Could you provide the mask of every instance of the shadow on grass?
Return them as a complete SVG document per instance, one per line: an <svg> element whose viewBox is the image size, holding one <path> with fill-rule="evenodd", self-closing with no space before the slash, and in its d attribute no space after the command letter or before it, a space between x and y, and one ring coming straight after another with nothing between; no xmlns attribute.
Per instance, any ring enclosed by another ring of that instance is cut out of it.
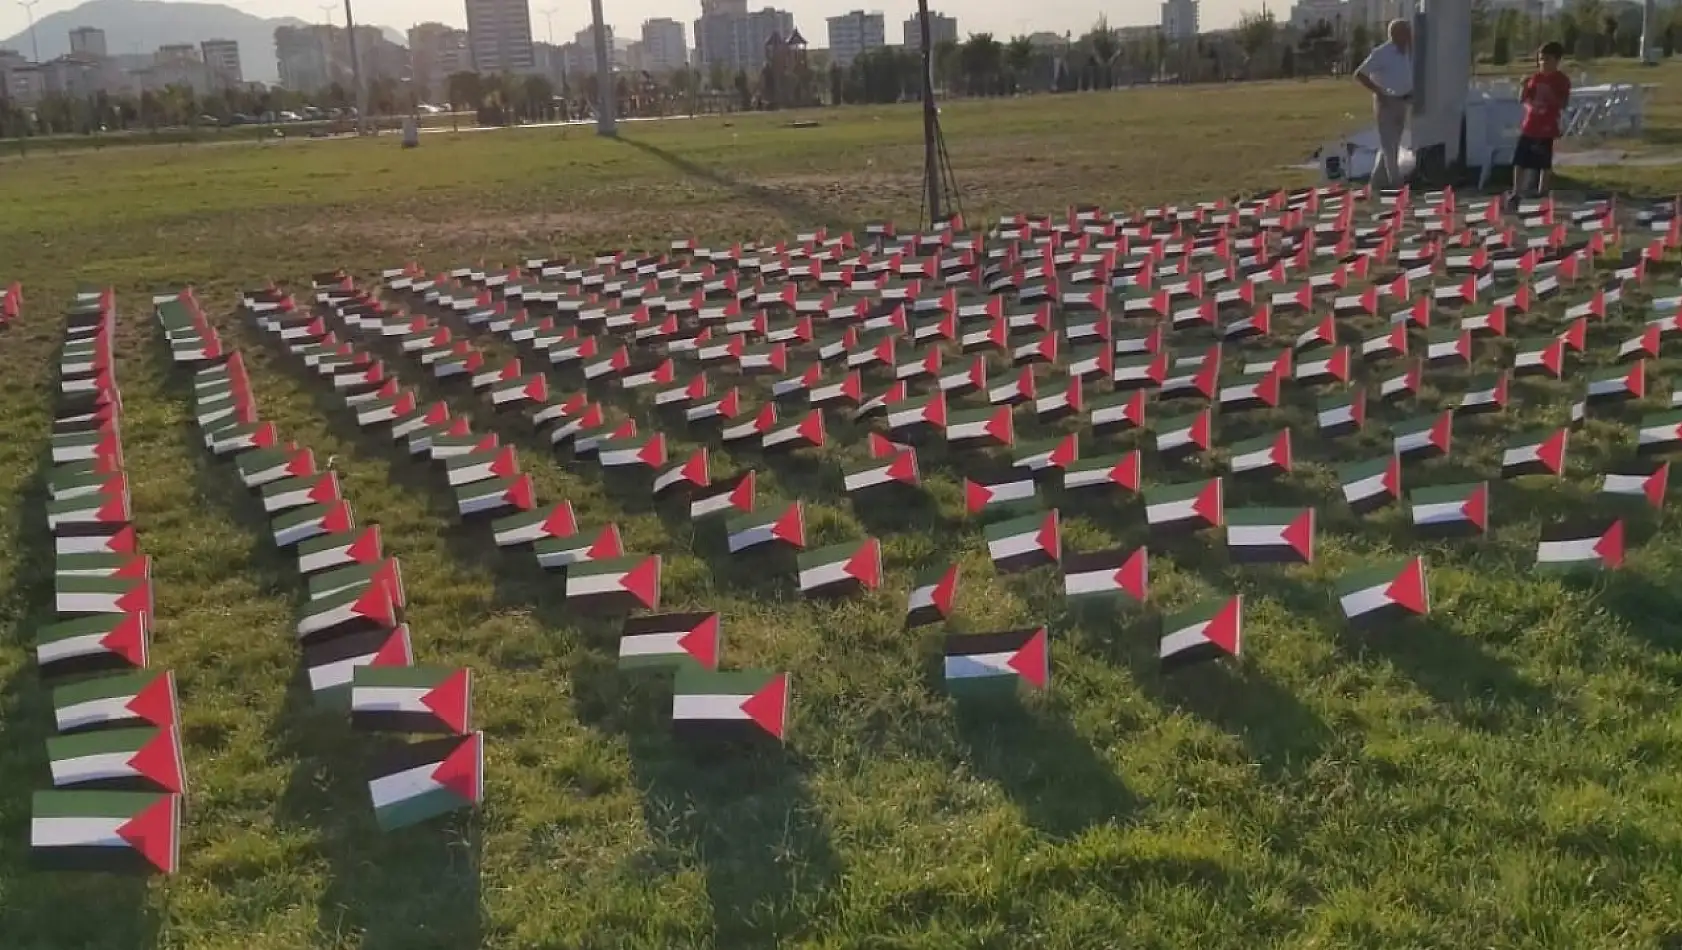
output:
<svg viewBox="0 0 1682 950"><path fill-rule="evenodd" d="M807 785L808 766L797 751L771 742L734 744L686 743L670 737L670 678L652 674L621 674L606 651L591 648L575 659L571 673L571 693L579 720L605 732L623 735L631 758L634 780L641 793L644 820L656 848L650 859L656 871L667 875L699 864L711 904L711 945L722 947L774 946L800 938L808 921L820 919L842 870L827 824Z"/></svg>
<svg viewBox="0 0 1682 950"><path fill-rule="evenodd" d="M13 499L8 516L16 527L17 557L14 571L0 594L0 626L5 629L3 647L18 656L19 664L0 685L0 773L7 777L0 784L0 942L8 947L87 948L91 950L137 950L156 945L162 922L160 911L147 903L148 881L142 877L95 873L37 871L30 867L30 832L33 791L51 789L45 742L54 734L50 684L42 682L34 663L34 630L54 621L54 544L45 522L51 455L41 453L34 473Z"/></svg>
<svg viewBox="0 0 1682 950"><path fill-rule="evenodd" d="M740 197L774 210L791 226L802 229L821 224L833 231L852 231L857 224L831 209L817 205L786 192L742 180L642 141L629 138L618 138L619 142L646 154L689 176L700 179L732 192Z"/></svg>
<svg viewBox="0 0 1682 950"><path fill-rule="evenodd" d="M325 864L326 886L317 904L320 944L339 947L346 932L360 935L359 947L396 949L429 946L477 946L481 931L477 816L461 815L424 827L383 835L375 827L363 775L376 740L350 732L345 708L318 708L306 681L295 676L269 737L282 758L296 763L275 811L279 823L308 829ZM222 509L251 536L248 558L263 589L293 592L296 606L304 604L303 581L292 566L290 552L273 547L269 518L239 478L231 460L218 459L205 450L200 430L190 420L180 425L184 451L193 460L198 498ZM190 380L178 372L167 379L170 394L190 404Z"/></svg>

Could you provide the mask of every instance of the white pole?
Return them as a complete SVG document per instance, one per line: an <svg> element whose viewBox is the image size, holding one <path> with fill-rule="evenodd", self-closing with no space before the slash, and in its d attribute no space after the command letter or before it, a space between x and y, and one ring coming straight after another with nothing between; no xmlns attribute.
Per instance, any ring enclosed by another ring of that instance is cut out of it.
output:
<svg viewBox="0 0 1682 950"><path fill-rule="evenodd" d="M605 137L616 137L616 88L603 19L603 0L591 0L597 75L598 102L597 107L597 135Z"/></svg>
<svg viewBox="0 0 1682 950"><path fill-rule="evenodd" d="M1656 65L1659 58L1659 44L1656 32L1658 28L1656 6L1656 0L1644 0L1643 11L1640 58L1645 65Z"/></svg>
<svg viewBox="0 0 1682 950"><path fill-rule="evenodd" d="M25 9L28 19L28 26L32 48L33 61L38 64L40 60L38 42L35 24L33 17L33 8L40 0L18 0L18 5Z"/></svg>

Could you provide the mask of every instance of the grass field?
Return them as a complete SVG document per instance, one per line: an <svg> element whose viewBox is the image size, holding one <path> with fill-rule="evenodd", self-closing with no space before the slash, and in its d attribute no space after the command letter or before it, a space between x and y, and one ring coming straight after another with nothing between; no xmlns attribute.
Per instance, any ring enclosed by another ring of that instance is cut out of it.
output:
<svg viewBox="0 0 1682 950"><path fill-rule="evenodd" d="M411 153L390 141L146 147L0 162L0 258L26 289L25 319L0 338L0 946L22 950L169 948L961 948L1475 947L1670 950L1682 945L1682 554L1674 512L1641 525L1647 542L1615 581L1564 582L1531 575L1537 524L1554 510L1587 504L1592 466L1610 456L1617 427L1598 422L1573 442L1573 475L1559 491L1500 486L1498 533L1478 545L1409 543L1399 511L1368 525L1330 512L1313 568L1237 572L1194 542L1152 557L1152 599L1164 606L1232 589L1249 598L1245 657L1164 678L1155 666L1156 610L1070 615L1054 574L996 579L953 477L936 465L925 502L890 512L852 506L823 457L765 474L774 493L807 498L815 543L881 534L891 589L831 605L803 604L764 561L738 561L586 468L549 458L521 424L502 424L546 500L571 499L588 525L617 519L630 549L666 555L668 607L722 609L729 662L794 672L789 755L710 763L665 738L665 688L615 672L610 625L570 617L552 578L491 546L483 529L457 526L442 481L360 430L285 356L231 317L237 288L343 266L362 276L413 258L434 267L619 247L660 248L676 234L722 242L917 215L919 114L897 107L819 113L820 129L788 130L786 114L626 125L621 143L547 129L428 137ZM51 612L51 543L39 515L59 308L79 279L117 288L126 449L138 524L158 582L157 662L179 674L191 795L179 876L150 882L40 875L25 869L30 791L45 786L49 706L32 665L31 635ZM381 522L406 575L417 652L429 662L472 665L490 754L482 813L381 837L358 784L361 740L307 704L291 634L301 585L230 466L208 460L147 306L153 288L191 281L247 357L262 413L336 465L361 519ZM1293 83L1112 93L949 106L944 127L970 219L1091 202L1120 208L1300 184L1303 173L1283 170L1332 135L1365 122L1365 104L1350 83ZM963 561L958 630L1050 624L1055 641L1052 691L994 716L957 711L940 692L933 634L899 630L909 573L950 553ZM1378 635L1345 633L1321 588L1338 573L1397 544L1432 558L1433 617ZM1083 551L1142 540L1142 514L1130 508L1069 510L1066 545ZM1682 192L1682 167L1577 174L1575 185ZM1682 133L1682 71L1662 69L1660 83L1650 146ZM1500 443L1474 440L1436 475L1486 473ZM1526 389L1529 422L1563 419L1564 388ZM1287 490L1336 491L1313 466ZM1314 425L1301 405L1270 424ZM1682 365L1674 356L1651 367L1668 382Z"/></svg>

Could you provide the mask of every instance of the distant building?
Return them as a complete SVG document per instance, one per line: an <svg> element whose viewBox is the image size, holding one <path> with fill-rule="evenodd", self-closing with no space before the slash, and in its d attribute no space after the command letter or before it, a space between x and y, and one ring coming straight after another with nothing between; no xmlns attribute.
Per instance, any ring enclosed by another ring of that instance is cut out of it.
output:
<svg viewBox="0 0 1682 950"><path fill-rule="evenodd" d="M730 75L739 72L757 73L766 64L766 44L774 37L786 40L796 34L792 13L768 7L752 13L746 12L746 0L703 0L703 15L695 23L695 65L704 73L710 72L715 65Z"/></svg>
<svg viewBox="0 0 1682 950"><path fill-rule="evenodd" d="M81 99L94 95L104 89L104 69L101 61L89 55L68 54L39 65L39 73L45 93Z"/></svg>
<svg viewBox="0 0 1682 950"><path fill-rule="evenodd" d="M938 46L942 41L958 42L958 20L930 10L929 20L931 39L931 46ZM920 17L913 15L905 20L903 27L903 45L910 49L921 49L921 32Z"/></svg>
<svg viewBox="0 0 1682 950"><path fill-rule="evenodd" d="M303 27L280 27L275 30L275 43L280 85L285 88L307 92L314 92L336 83L348 91L354 86L349 35L343 28L327 25L312 25ZM355 30L358 59L364 80L368 83L380 78L400 78L407 74L409 67L409 50L385 39L379 27L358 25Z"/></svg>
<svg viewBox="0 0 1682 950"><path fill-rule="evenodd" d="M641 30L641 39L644 68L654 75L673 72L687 65L689 60L684 24L669 18L656 18L643 22Z"/></svg>
<svg viewBox="0 0 1682 950"><path fill-rule="evenodd" d="M456 73L472 70L472 57L468 33L437 22L429 22L414 26L408 31L409 53L409 74L417 95L426 100L447 98L448 77Z"/></svg>
<svg viewBox="0 0 1682 950"><path fill-rule="evenodd" d="M243 84L244 80L239 47L237 41L220 39L204 40L200 45L201 52L211 86L218 88L228 88Z"/></svg>
<svg viewBox="0 0 1682 950"><path fill-rule="evenodd" d="M534 72L536 66L529 6L527 0L466 0L466 19L474 67L480 74L517 74Z"/></svg>
<svg viewBox="0 0 1682 950"><path fill-rule="evenodd" d="M858 10L827 18L828 44L832 63L844 68L848 66L860 55L869 50L886 47L885 22L883 14Z"/></svg>
<svg viewBox="0 0 1682 950"><path fill-rule="evenodd" d="M1200 32L1198 0L1164 0L1161 5L1161 27L1164 37L1171 41L1193 40Z"/></svg>
<svg viewBox="0 0 1682 950"><path fill-rule="evenodd" d="M3 51L12 55L0 60L0 91L9 101L22 105L36 105L46 93L46 77L42 68L10 50Z"/></svg>
<svg viewBox="0 0 1682 950"><path fill-rule="evenodd" d="M70 54L98 58L103 58L108 55L105 32L101 29L85 26L69 30Z"/></svg>
<svg viewBox="0 0 1682 950"><path fill-rule="evenodd" d="M1354 22L1365 22L1367 18L1367 7L1374 5L1358 0L1352 3L1347 0L1297 0L1291 7L1288 24L1298 30L1308 30L1323 22L1338 30L1344 28L1346 23L1352 26Z"/></svg>

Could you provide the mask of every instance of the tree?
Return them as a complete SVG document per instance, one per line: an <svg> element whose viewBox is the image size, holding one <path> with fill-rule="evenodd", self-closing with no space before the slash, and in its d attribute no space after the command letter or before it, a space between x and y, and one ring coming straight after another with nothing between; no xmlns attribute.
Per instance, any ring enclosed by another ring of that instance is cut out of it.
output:
<svg viewBox="0 0 1682 950"><path fill-rule="evenodd" d="M1471 29L1471 46L1474 63L1479 53L1483 51L1493 36L1493 22L1488 0L1472 0L1470 9Z"/></svg>
<svg viewBox="0 0 1682 950"><path fill-rule="evenodd" d="M1011 38L1004 48L1005 63L1011 74L1013 85L1018 92L1028 86L1027 78L1034 64L1036 53L1033 43L1025 36L1019 35Z"/></svg>
<svg viewBox="0 0 1682 950"><path fill-rule="evenodd" d="M960 49L959 60L966 90L972 95L987 95L996 89L996 81L1001 71L1003 60L1003 48L991 34L985 33L972 34Z"/></svg>
<svg viewBox="0 0 1682 950"><path fill-rule="evenodd" d="M536 121L548 118L551 114L554 92L552 83L546 76L533 74L524 79L521 90L525 114L529 119Z"/></svg>
<svg viewBox="0 0 1682 950"><path fill-rule="evenodd" d="M734 81L739 107L743 111L749 111L753 108L752 93L749 79L745 71L738 71Z"/></svg>
<svg viewBox="0 0 1682 950"><path fill-rule="evenodd" d="M1115 62L1120 54L1120 44L1117 34L1109 25L1105 16L1101 15L1080 42L1088 49L1091 62L1094 68L1093 85L1098 88L1111 89L1114 84L1113 70Z"/></svg>
<svg viewBox="0 0 1682 950"><path fill-rule="evenodd" d="M1508 65L1511 61L1511 42L1508 34L1497 32L1494 38L1490 61L1494 65Z"/></svg>
<svg viewBox="0 0 1682 950"><path fill-rule="evenodd" d="M844 77L843 72L838 64L831 62L829 71L830 105L839 105L843 103Z"/></svg>
<svg viewBox="0 0 1682 950"><path fill-rule="evenodd" d="M482 80L478 73L470 71L463 71L449 75L446 83L449 98L454 110L477 109L482 102L484 95Z"/></svg>
<svg viewBox="0 0 1682 950"><path fill-rule="evenodd" d="M1250 70L1254 76L1257 61L1269 62L1279 34L1278 25L1271 12L1260 13L1247 12L1241 16L1237 31L1237 42L1251 63ZM1295 68L1305 69L1304 64L1298 63Z"/></svg>

